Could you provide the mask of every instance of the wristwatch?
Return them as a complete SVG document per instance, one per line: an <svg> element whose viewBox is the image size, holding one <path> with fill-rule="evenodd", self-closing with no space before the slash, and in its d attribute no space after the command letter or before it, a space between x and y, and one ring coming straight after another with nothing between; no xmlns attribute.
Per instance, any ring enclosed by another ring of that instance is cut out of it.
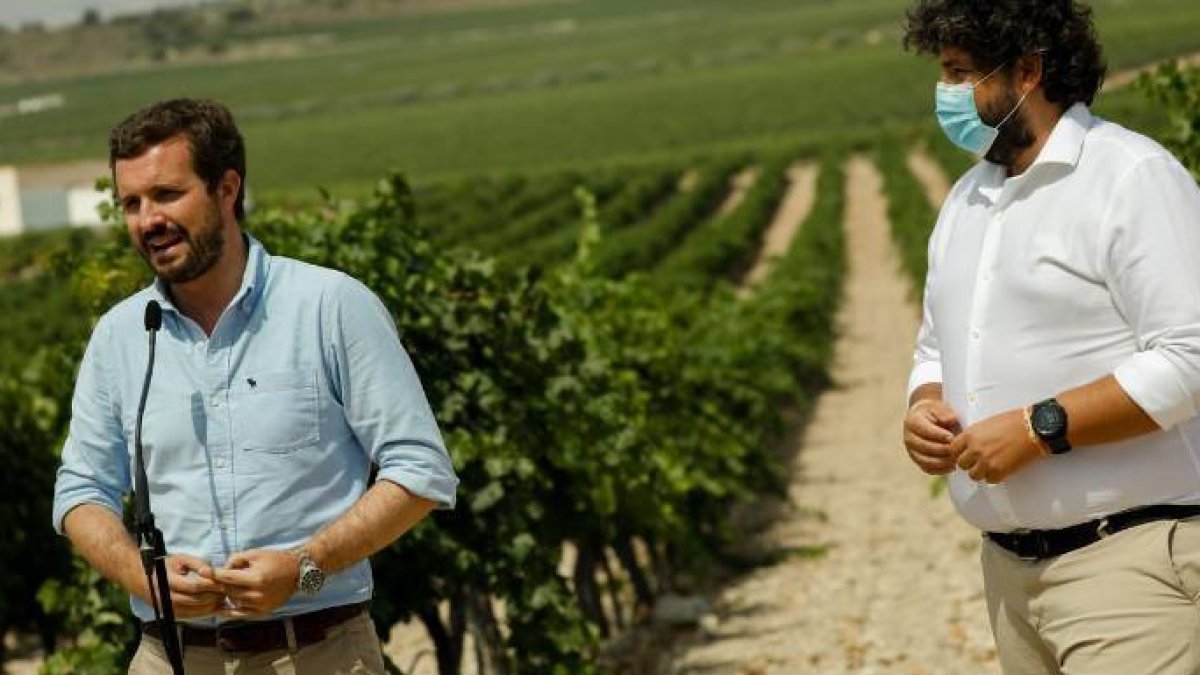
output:
<svg viewBox="0 0 1200 675"><path fill-rule="evenodd" d="M297 590L309 596L316 595L323 587L327 577L325 573L312 558L306 545L291 550L291 552L299 561L299 573L297 585Z"/></svg>
<svg viewBox="0 0 1200 675"><path fill-rule="evenodd" d="M1031 406L1029 417L1031 430L1050 450L1051 454L1064 454L1073 448L1067 440L1068 426L1067 411L1052 397Z"/></svg>

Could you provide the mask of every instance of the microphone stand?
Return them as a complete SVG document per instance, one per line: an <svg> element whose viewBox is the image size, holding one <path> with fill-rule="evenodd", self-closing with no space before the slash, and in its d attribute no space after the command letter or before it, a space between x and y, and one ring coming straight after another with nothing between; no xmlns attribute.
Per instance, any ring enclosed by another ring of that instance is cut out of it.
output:
<svg viewBox="0 0 1200 675"><path fill-rule="evenodd" d="M171 597L166 560L166 551L162 533L156 526L150 503L147 475L144 462L142 442L142 424L144 411L154 367L156 336L162 321L161 306L152 299L147 305L145 315L145 327L149 334L149 358L138 408L135 431L135 527L142 563L147 579L152 604L157 622L162 626L162 641L174 675L184 675L183 659Z"/></svg>

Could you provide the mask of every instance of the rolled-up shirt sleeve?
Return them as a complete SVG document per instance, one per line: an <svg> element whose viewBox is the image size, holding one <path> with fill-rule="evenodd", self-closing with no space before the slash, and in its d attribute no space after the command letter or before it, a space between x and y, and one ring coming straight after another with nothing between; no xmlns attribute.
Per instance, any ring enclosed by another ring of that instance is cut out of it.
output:
<svg viewBox="0 0 1200 675"><path fill-rule="evenodd" d="M923 385L933 383L941 383L943 379L941 354L934 326L931 309L931 298L935 280L935 262L934 258L936 229L935 234L931 235L927 255L928 265L923 296L923 316L918 335L906 392L909 401L916 389Z"/></svg>
<svg viewBox="0 0 1200 675"><path fill-rule="evenodd" d="M94 331L80 366L72 401L72 414L67 438L62 451L62 461L56 477L52 516L54 529L62 535L64 518L74 508L83 504L96 504L106 507L118 515L122 513L121 499L130 487L129 456L117 406L110 386L113 380L105 369L104 356L110 339L107 324L101 322Z"/></svg>
<svg viewBox="0 0 1200 675"><path fill-rule="evenodd" d="M455 505L458 480L425 393L412 362L400 341L393 322L381 301L364 284L345 276L333 291L332 342L342 403L349 425L366 453L379 468L378 478L390 481L417 495L436 502L444 509Z"/></svg>
<svg viewBox="0 0 1200 675"><path fill-rule="evenodd" d="M1195 417L1200 407L1200 270L1200 189L1184 168L1168 156L1153 156L1139 161L1126 172L1115 190L1103 224L1102 241L1114 301L1136 335L1138 352L1115 368L1114 376L1125 391L1163 430Z"/></svg>

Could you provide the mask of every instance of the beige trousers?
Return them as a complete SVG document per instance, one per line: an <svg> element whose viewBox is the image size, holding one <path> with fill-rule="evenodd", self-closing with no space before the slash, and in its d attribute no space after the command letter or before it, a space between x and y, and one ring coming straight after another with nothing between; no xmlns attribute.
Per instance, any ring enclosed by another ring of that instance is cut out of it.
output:
<svg viewBox="0 0 1200 675"><path fill-rule="evenodd" d="M1125 530L1092 545L1043 562L1023 561L985 538L982 554L987 604L1003 672L1007 675L1192 675L1200 672L1200 518L1186 521L1160 521Z"/></svg>
<svg viewBox="0 0 1200 675"><path fill-rule="evenodd" d="M294 651L284 650L254 654L229 654L212 647L185 647L184 656L186 675L385 675L381 648L370 616L365 613L332 629L324 641ZM161 641L144 636L130 666L128 675L171 675L172 671Z"/></svg>

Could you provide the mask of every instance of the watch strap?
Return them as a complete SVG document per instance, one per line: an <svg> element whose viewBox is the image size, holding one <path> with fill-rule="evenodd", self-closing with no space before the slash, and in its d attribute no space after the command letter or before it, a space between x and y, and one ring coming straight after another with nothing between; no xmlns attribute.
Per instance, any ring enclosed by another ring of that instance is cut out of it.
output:
<svg viewBox="0 0 1200 675"><path fill-rule="evenodd" d="M1046 439L1045 443L1049 446L1051 454L1063 454L1071 450L1072 446L1067 440L1065 436L1053 439Z"/></svg>

